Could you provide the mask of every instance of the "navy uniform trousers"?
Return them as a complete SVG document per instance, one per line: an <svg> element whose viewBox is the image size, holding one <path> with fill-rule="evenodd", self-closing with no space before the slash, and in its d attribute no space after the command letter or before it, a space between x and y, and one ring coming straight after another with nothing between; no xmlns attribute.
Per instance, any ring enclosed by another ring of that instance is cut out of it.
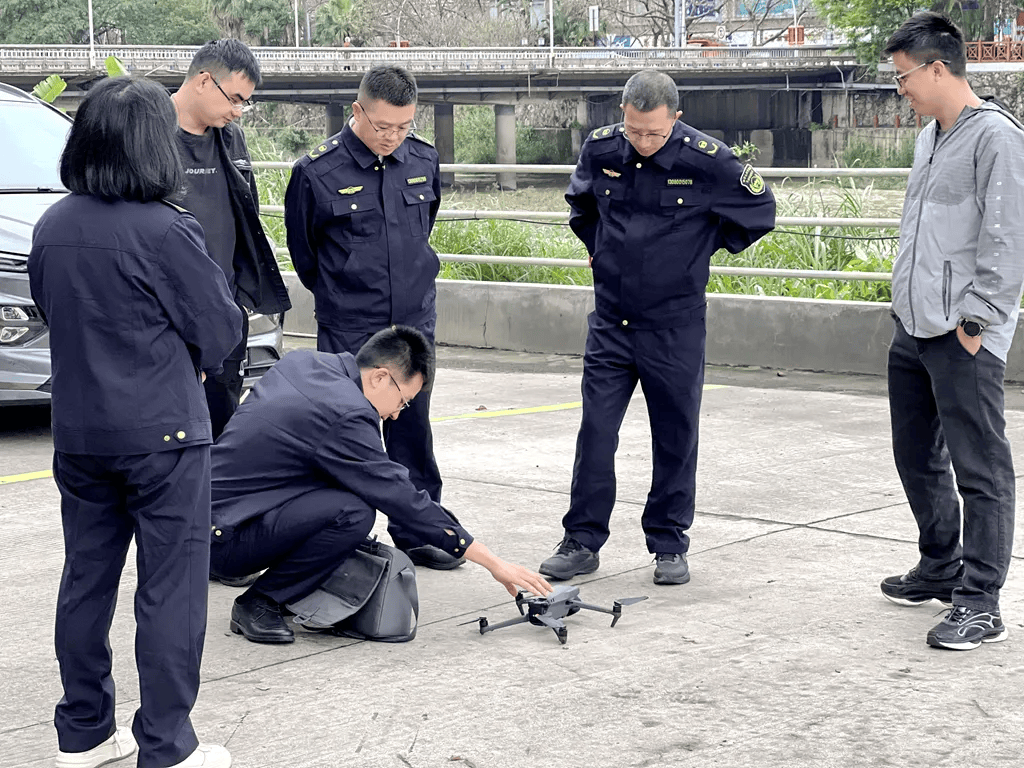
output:
<svg viewBox="0 0 1024 768"><path fill-rule="evenodd" d="M647 404L653 443L653 477L642 519L648 550L653 553L686 553L689 543L688 531L694 517L699 415L704 377L705 320L702 308L687 325L665 329L646 330L623 327L590 313L582 382L583 408L571 486L570 507L562 522L566 533L588 549L597 552L609 538L609 523L616 496L614 461L622 422L638 380L642 387Z"/></svg>
<svg viewBox="0 0 1024 768"><path fill-rule="evenodd" d="M371 533L377 514L360 498L345 490L324 488L303 494L285 504L238 527L227 541L215 540L212 546L212 565L215 573L230 576L242 576L266 569L250 589L282 604L305 597L323 583L331 574Z"/></svg>
<svg viewBox="0 0 1024 768"><path fill-rule="evenodd" d="M440 503L442 482L434 455L429 411L430 405L430 391L421 391L411 402L410 407L402 411L398 418L384 421L383 430L385 449L390 458L408 469L412 483L419 490L426 491L433 501ZM350 331L321 326L317 329L317 351L336 353L348 352L354 355L375 332ZM389 522L388 531L397 548L407 549L423 544L406 534L397 522ZM417 327L434 344L435 320Z"/></svg>
<svg viewBox="0 0 1024 768"><path fill-rule="evenodd" d="M207 617L210 513L210 456L208 444L175 450L134 456L89 456L55 452L54 477L59 489L65 545L65 560L56 609L55 648L65 695L56 706L55 723L61 751L84 752L109 738L115 731L115 697L109 631L114 614L120 578L133 535L136 541L138 581L134 605L136 625L135 647L141 700L131 729L139 746L138 768L174 765L192 753L199 744L189 716L197 696Z"/></svg>

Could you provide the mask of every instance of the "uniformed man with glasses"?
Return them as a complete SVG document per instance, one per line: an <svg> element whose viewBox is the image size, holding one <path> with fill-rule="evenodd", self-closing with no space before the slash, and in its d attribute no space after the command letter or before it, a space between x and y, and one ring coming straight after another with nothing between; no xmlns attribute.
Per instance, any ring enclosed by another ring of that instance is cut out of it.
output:
<svg viewBox="0 0 1024 768"><path fill-rule="evenodd" d="M381 443L380 423L396 424L407 418L430 388L435 367L433 345L416 329L399 325L375 333L355 355L299 350L287 355L260 379L211 452L213 513L211 561L216 572L237 578L266 569L233 603L230 628L254 643L293 643L295 633L282 616L282 607L305 597L323 583L372 531L378 509L415 537L456 559L466 558L483 566L514 595L518 586L539 594L547 593L551 586L535 572L499 559L477 541L447 511L414 485L403 467L387 458Z"/></svg>
<svg viewBox="0 0 1024 768"><path fill-rule="evenodd" d="M614 463L619 428L637 383L641 383L649 412L653 444L653 478L642 519L648 549L656 557L655 584L682 584L689 580L687 532L694 517L699 414L704 374L706 288L712 254L722 247L737 254L775 227L775 200L760 175L751 166L742 164L725 144L680 122L678 88L668 75L649 69L630 77L622 95L623 122L594 130L588 136L565 196L571 208L570 226L588 250L593 273L597 309L590 315L582 384L583 406L568 511L563 519L564 537L555 554L541 564L540 573L559 580L597 570L600 549L609 537L609 520L616 498Z"/></svg>
<svg viewBox="0 0 1024 768"><path fill-rule="evenodd" d="M433 341L436 322L435 282L440 260L427 242L440 205L439 156L431 144L414 133L417 90L415 78L401 66L381 65L371 68L362 79L350 119L341 132L323 142L295 163L284 201L288 245L297 275L315 297L318 351L355 353L374 332L397 323L417 328ZM385 423L384 438L389 457L408 469L413 483L439 503L443 483L434 457L429 416L429 392L415 399L402 421ZM397 547L405 550L416 564L438 569L456 568L463 562L393 524L389 531Z"/></svg>
<svg viewBox="0 0 1024 768"><path fill-rule="evenodd" d="M186 173L185 195L178 202L198 219L204 231L208 254L221 268L231 293L240 307L259 314L278 314L291 307L273 250L264 234L259 217L257 190L245 138L236 120L253 107L252 94L261 79L259 64L251 50L239 40L223 39L204 44L194 56L183 84L172 97L179 117L179 151ZM243 312L241 342L224 363L223 373L209 376L204 385L215 440L238 405L241 393L249 323Z"/></svg>

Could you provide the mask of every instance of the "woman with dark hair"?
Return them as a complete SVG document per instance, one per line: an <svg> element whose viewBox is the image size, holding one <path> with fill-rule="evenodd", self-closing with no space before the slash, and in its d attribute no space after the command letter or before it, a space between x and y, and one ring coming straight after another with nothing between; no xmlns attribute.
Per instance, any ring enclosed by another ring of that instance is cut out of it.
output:
<svg viewBox="0 0 1024 768"><path fill-rule="evenodd" d="M64 693L54 712L59 744L57 768L93 768L138 752L139 768L217 768L231 764L223 747L199 745L189 717L197 695L206 623L209 563L211 426L201 380L216 371L240 339L241 314L228 292L224 275L206 253L203 231L193 215L165 201L181 188L183 174L175 142L176 114L166 91L155 82L115 77L98 83L82 102L61 159L61 180L72 193L51 207L36 225L28 266L32 293L49 326L52 367L52 422L55 480L60 491L65 557L56 610L55 645ZM141 699L131 729L116 726L112 657L108 638L122 569L133 536L137 546L136 653Z"/></svg>

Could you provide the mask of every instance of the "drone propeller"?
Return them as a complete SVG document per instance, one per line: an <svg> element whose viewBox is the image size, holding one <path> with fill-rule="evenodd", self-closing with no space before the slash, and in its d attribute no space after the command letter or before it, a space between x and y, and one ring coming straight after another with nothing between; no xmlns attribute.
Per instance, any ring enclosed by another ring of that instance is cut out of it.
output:
<svg viewBox="0 0 1024 768"><path fill-rule="evenodd" d="M648 596L642 596L638 597L635 597L619 599L614 602L621 606L626 606L634 604L648 599Z"/></svg>

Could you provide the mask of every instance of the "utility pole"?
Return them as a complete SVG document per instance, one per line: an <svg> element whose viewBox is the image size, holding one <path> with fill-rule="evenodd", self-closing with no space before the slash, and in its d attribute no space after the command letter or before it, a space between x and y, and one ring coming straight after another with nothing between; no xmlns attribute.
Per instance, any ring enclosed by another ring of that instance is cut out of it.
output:
<svg viewBox="0 0 1024 768"><path fill-rule="evenodd" d="M88 0L88 19L89 33L90 55L90 68L95 70L96 64L95 43L92 0Z"/></svg>
<svg viewBox="0 0 1024 768"><path fill-rule="evenodd" d="M299 48L299 25L298 4L298 0L294 0L294 20L295 42L295 46Z"/></svg>

